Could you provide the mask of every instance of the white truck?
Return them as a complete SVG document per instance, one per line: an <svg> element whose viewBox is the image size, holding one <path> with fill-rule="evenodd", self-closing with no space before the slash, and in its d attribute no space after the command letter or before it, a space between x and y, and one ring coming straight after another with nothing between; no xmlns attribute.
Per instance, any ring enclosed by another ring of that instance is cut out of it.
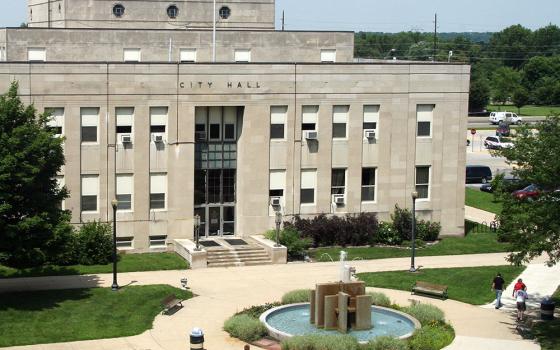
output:
<svg viewBox="0 0 560 350"><path fill-rule="evenodd" d="M510 112L492 112L490 113L489 122L492 124L498 124L501 122L505 122L511 124L518 124L522 122L522 118L517 115L517 114Z"/></svg>

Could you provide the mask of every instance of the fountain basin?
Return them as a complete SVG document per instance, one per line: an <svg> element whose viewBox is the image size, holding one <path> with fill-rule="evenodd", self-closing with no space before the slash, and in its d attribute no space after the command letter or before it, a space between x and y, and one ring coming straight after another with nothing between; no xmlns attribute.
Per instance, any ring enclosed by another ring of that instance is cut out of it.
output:
<svg viewBox="0 0 560 350"><path fill-rule="evenodd" d="M327 330L319 328L309 322L310 303L300 303L280 306L267 311L260 316L260 321L264 323L268 329L270 335L279 340L283 340L295 336L311 334L322 334L337 335L342 334L335 330ZM411 336L415 330L421 327L420 323L414 318L404 313L391 309L375 306L371 306L373 328L369 330L357 331L353 330L349 330L348 334L355 337L361 343L365 343L374 338L380 336L390 336L401 339L405 339Z"/></svg>

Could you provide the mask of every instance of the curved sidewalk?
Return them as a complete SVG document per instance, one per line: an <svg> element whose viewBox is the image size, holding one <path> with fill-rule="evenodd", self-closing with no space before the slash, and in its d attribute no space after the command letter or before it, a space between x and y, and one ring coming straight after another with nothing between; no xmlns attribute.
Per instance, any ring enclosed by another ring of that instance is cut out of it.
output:
<svg viewBox="0 0 560 350"><path fill-rule="evenodd" d="M22 350L86 350L90 349L149 350L183 350L188 348L188 332L194 327L201 327L205 332L205 348L211 350L243 349L244 343L229 337L222 329L223 321L234 313L250 306L279 300L286 291L302 288L313 288L316 283L338 280L338 263L323 263L297 264L173 271L128 273L119 275L119 285L168 284L179 287L181 277L187 277L189 287L198 296L185 302L183 308L172 316L157 316L153 329L136 336L123 338L6 348ZM449 349L474 349L473 345L482 338L486 346L494 350L539 349L538 345L523 340L515 331L514 322L502 313L449 300L442 301L414 296L402 291L386 291L391 298L401 304L407 304L409 299L416 299L439 306L445 311L447 317L456 330L457 339ZM112 275L46 277L0 280L0 292L22 290L57 289L110 286ZM482 266L506 264L504 253L495 254L419 257L416 262L426 268ZM405 258L350 262L361 272L407 270L410 260Z"/></svg>

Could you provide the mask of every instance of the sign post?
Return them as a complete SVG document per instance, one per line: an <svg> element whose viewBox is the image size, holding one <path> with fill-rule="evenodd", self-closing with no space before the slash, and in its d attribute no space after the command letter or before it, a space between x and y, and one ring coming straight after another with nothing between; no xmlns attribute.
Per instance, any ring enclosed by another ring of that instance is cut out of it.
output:
<svg viewBox="0 0 560 350"><path fill-rule="evenodd" d="M471 129L472 140L471 144L472 148L472 152L474 152L474 136L476 135L477 131L477 130L473 128L474 129Z"/></svg>

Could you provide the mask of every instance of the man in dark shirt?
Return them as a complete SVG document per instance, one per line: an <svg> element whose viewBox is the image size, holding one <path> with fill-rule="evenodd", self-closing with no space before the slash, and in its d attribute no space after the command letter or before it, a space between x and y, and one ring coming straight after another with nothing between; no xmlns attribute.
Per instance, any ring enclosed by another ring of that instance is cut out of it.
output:
<svg viewBox="0 0 560 350"><path fill-rule="evenodd" d="M503 294L503 289L505 282L500 273L498 273L494 279L492 285L492 289L495 291L496 295L496 304L495 308L498 309L502 306L501 300L502 292Z"/></svg>

